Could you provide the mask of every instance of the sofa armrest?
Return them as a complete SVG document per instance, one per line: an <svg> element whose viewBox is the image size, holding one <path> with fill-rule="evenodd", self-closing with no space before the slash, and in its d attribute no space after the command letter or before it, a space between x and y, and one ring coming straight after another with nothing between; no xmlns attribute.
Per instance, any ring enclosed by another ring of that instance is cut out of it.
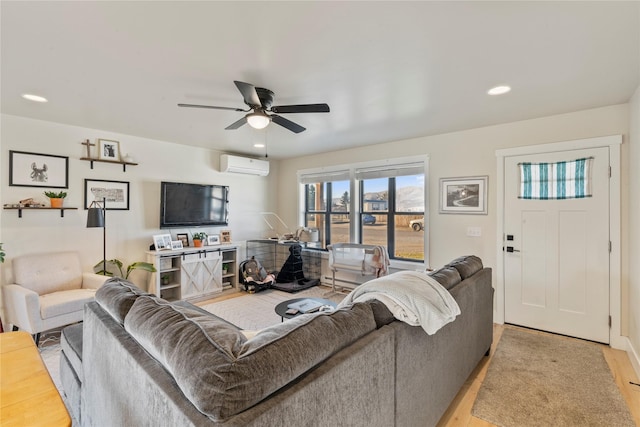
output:
<svg viewBox="0 0 640 427"><path fill-rule="evenodd" d="M31 290L16 284L3 285L3 300L6 316L5 322L19 327L32 334L39 330L40 325L42 322L40 315L39 295L35 292Z"/></svg>
<svg viewBox="0 0 640 427"><path fill-rule="evenodd" d="M92 273L83 273L82 278L83 278L82 283L82 288L87 289L97 289L101 287L111 276L100 275Z"/></svg>

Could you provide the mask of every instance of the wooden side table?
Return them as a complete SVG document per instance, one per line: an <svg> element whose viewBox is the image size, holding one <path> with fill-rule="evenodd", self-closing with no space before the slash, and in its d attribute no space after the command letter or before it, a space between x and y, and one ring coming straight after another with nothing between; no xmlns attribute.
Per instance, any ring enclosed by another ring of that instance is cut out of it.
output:
<svg viewBox="0 0 640 427"><path fill-rule="evenodd" d="M0 334L0 423L3 427L24 426L71 426L71 420L63 401L46 368L31 335L23 331L7 332Z"/></svg>

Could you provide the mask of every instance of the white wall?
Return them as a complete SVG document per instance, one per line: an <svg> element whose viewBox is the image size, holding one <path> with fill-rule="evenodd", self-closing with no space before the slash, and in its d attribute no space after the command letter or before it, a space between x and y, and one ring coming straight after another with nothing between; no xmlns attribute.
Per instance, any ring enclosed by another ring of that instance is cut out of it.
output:
<svg viewBox="0 0 640 427"><path fill-rule="evenodd" d="M436 269L459 255L472 254L480 256L486 266L495 267L498 244L496 240L496 179L497 163L495 151L500 149L618 134L623 134L621 178L623 188L622 201L622 268L623 274L622 295L628 295L628 284L626 280L629 262L628 251L628 217L629 193L625 190L629 182L629 104L613 106L445 134L392 142L371 146L281 161L278 179L279 197L278 212L287 224L297 224L298 194L296 179L296 170L344 164L346 159L357 161L369 161L420 154L429 155L430 185L428 222L430 229L430 266ZM488 215L438 215L438 179L444 177L472 176L470 175L489 175L488 197L489 201ZM625 336L628 331L628 306L623 298L621 331ZM467 237L466 232L469 226L481 227L482 237Z"/></svg>
<svg viewBox="0 0 640 427"><path fill-rule="evenodd" d="M630 258L628 280L629 286L627 303L629 312L629 324L628 335L632 348L630 353L634 356L630 358L635 361L636 372L640 375L640 196L640 170L637 166L640 162L640 85L636 91L630 103L630 148L629 152L630 164L635 166L630 168L628 190L629 202L629 260Z"/></svg>
<svg viewBox="0 0 640 427"><path fill-rule="evenodd" d="M87 271L102 258L102 229L86 229L86 212L83 208L84 179L98 179L130 182L130 211L107 211L107 259L118 258L126 264L146 259L145 251L149 249L154 234L190 232L195 229L159 229L160 180L228 185L230 189L230 226L233 242L264 236L267 227L258 212L274 210L277 202L272 197L278 162L271 162L272 171L268 177L262 177L218 172L220 152L92 129L28 119L21 117L1 115L1 204L12 203L30 197L48 204L48 200L43 194L43 188L9 186L8 171L10 150L69 156L69 187L65 205L80 209L66 211L63 219L57 211L25 211L19 220L17 211L4 210L0 218L0 234L8 260L2 265L1 284L9 283L12 278L11 259L22 254L53 251L75 250L80 252L82 264ZM80 144L85 139L95 142L99 138L120 141L121 154L131 154L139 166L128 166L124 173L121 166L94 162L94 170L90 169L90 163L78 159L86 155L86 147ZM146 287L146 273L138 271L132 275L133 282ZM202 228L209 233L218 233L224 227Z"/></svg>

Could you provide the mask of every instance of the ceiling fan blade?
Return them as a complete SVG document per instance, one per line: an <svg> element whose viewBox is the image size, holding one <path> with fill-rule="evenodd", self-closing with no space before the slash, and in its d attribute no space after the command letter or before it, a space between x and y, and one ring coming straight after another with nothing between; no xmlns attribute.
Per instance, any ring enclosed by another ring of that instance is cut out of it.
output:
<svg viewBox="0 0 640 427"><path fill-rule="evenodd" d="M253 108L261 108L261 102L259 97L254 86L248 83L237 81L233 81L242 95L246 104Z"/></svg>
<svg viewBox="0 0 640 427"><path fill-rule="evenodd" d="M278 124L295 133L299 133L304 131L307 129L283 117L276 115L272 115L270 116L272 120L272 121Z"/></svg>
<svg viewBox="0 0 640 427"><path fill-rule="evenodd" d="M208 109L229 110L233 111L246 112L250 110L245 110L238 108L227 107L211 106L204 105L186 104L177 104L179 108L180 107L201 108Z"/></svg>
<svg viewBox="0 0 640 427"><path fill-rule="evenodd" d="M247 123L247 121L246 117L244 117L235 122L225 128L227 130L233 130L237 129Z"/></svg>
<svg viewBox="0 0 640 427"><path fill-rule="evenodd" d="M321 104L313 104L295 105L275 106L271 107L271 111L278 114L285 113L326 113L330 112L329 106L325 103Z"/></svg>

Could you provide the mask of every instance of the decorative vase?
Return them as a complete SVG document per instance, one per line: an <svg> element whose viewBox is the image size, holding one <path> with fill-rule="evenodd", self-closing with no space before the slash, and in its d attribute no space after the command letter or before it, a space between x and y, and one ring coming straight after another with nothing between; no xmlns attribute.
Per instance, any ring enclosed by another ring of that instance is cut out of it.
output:
<svg viewBox="0 0 640 427"><path fill-rule="evenodd" d="M50 204L51 208L62 208L63 204L64 198L50 198Z"/></svg>
<svg viewBox="0 0 640 427"><path fill-rule="evenodd" d="M194 242L194 246L197 247L201 247L203 246L203 242L202 240L194 239L193 242Z"/></svg>

